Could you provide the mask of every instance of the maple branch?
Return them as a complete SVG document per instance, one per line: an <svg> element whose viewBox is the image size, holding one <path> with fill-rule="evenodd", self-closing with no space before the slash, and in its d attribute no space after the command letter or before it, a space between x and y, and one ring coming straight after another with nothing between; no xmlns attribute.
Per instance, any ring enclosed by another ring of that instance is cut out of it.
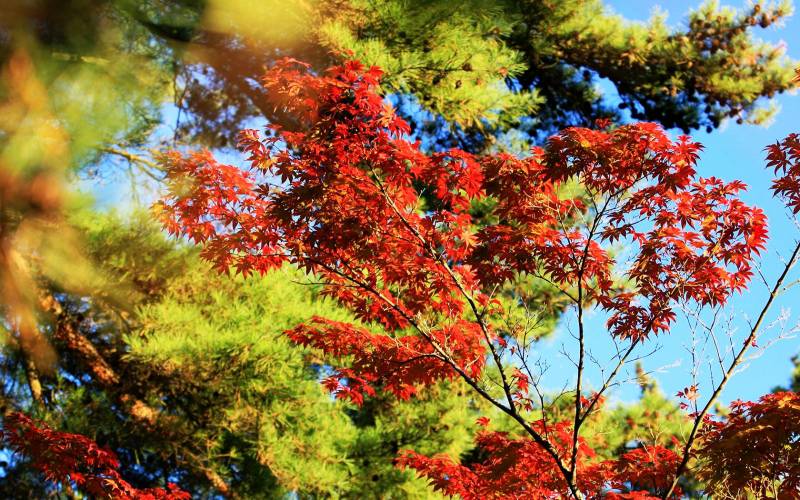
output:
<svg viewBox="0 0 800 500"><path fill-rule="evenodd" d="M643 337L639 336L633 339L630 346L626 350L619 359L615 367L606 379L594 398L593 397L580 420L581 423L586 420L604 392L610 388L619 372L626 363L631 354L643 339ZM645 329L646 332L651 327L654 321L652 318Z"/></svg>
<svg viewBox="0 0 800 500"><path fill-rule="evenodd" d="M446 271L469 305L483 334L485 340L500 374L503 389L510 408L514 409L514 401L511 392L511 388L504 370L503 365L490 337L487 326L483 320L483 314L479 312L473 298L466 290L461 282L442 256L439 252L435 252L430 242L426 240L416 227L413 226L400 211L393 199L389 196L380 178L372 167L370 169L372 176L390 207L396 215L403 223L419 240L423 249L439 262Z"/></svg>
<svg viewBox="0 0 800 500"><path fill-rule="evenodd" d="M572 445L570 464L571 480L575 482L578 454L578 445L580 428L584 420L581 418L582 404L581 398L585 351L585 331L583 318L584 310L584 300L583 279L586 267L590 247L597 229L612 198L607 198L602 208L598 211L596 207L593 194L589 192L590 199L595 207L595 216L587 237L584 247L577 279L578 292L577 301L578 336L579 348L575 397Z"/></svg>
<svg viewBox="0 0 800 500"><path fill-rule="evenodd" d="M558 290L558 292L565 296L573 302L577 304L578 300L576 297L563 288L540 272L530 273L535 277L541 279L549 284Z"/></svg>
<svg viewBox="0 0 800 500"><path fill-rule="evenodd" d="M800 254L800 241L798 241L791 256L770 292L768 298L744 343L724 374L722 378L704 407L696 416L687 441L683 450L683 456L670 487L661 498L666 499L672 494L687 466L692 448L696 440L697 435L703 424L704 419L732 376L735 370L743 359L745 354L755 341L762 323L772 306L775 299L778 295L785 279Z"/></svg>
<svg viewBox="0 0 800 500"><path fill-rule="evenodd" d="M597 391L595 396L587 406L579 421L581 425L586 420L604 392L609 388L621 369L626 363L628 358L640 341L640 338L635 338L628 348L619 359L617 364L605 381L599 391Z"/></svg>
<svg viewBox="0 0 800 500"><path fill-rule="evenodd" d="M514 406L507 407L498 401L479 385L477 381L464 371L424 329L420 326L418 322L396 303L370 285L359 280L352 276L311 257L304 257L304 259L359 286L363 289L386 303L397 312L418 332L426 339L448 365L471 387L483 398L513 419L552 457L557 467L566 480L567 484L575 498L583 498L571 480L571 472L565 465L551 443L534 429L530 425L516 410Z"/></svg>
<svg viewBox="0 0 800 500"><path fill-rule="evenodd" d="M586 420L604 392L610 388L614 380L623 366L624 366L637 345L643 340L643 336L638 336L633 339L631 344L619 359L617 364L605 381L603 385L592 400L580 420L581 424ZM695 270L685 278L671 290L667 293L667 297L674 295L686 284L696 271ZM642 331L647 332L653 325L656 317L652 317ZM704 255L705 261L711 260L711 252L707 249ZM718 239L711 248L715 248L720 244Z"/></svg>

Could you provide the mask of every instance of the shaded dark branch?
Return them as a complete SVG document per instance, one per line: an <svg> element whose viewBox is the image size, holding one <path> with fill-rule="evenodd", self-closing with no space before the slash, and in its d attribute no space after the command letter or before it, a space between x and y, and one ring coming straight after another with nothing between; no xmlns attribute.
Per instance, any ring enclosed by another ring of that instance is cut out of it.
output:
<svg viewBox="0 0 800 500"><path fill-rule="evenodd" d="M163 40L173 49L182 52L191 50L192 55L197 56L198 62L206 64L243 96L262 114L272 123L276 123L291 129L295 121L290 115L281 111L269 103L264 92L259 85L250 83L254 75L262 75L269 60L263 57L269 51L248 45L243 41L235 39L231 36L197 28L184 28L150 21L146 14L133 8L132 16L155 36Z"/></svg>

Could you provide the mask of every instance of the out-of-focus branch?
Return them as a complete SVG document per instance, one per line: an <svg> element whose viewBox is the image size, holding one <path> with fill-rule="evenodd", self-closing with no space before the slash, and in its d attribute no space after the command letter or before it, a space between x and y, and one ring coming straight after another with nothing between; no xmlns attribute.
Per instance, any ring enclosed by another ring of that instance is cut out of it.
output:
<svg viewBox="0 0 800 500"><path fill-rule="evenodd" d="M134 165L138 166L140 171L149 177L159 182L163 180L156 172L161 173L164 171L163 166L150 158L122 149L115 147L109 146L98 149L101 152L121 157Z"/></svg>
<svg viewBox="0 0 800 500"><path fill-rule="evenodd" d="M42 387L37 368L33 360L24 350L20 350L22 356L25 369L26 377L33 401L40 404L42 400Z"/></svg>

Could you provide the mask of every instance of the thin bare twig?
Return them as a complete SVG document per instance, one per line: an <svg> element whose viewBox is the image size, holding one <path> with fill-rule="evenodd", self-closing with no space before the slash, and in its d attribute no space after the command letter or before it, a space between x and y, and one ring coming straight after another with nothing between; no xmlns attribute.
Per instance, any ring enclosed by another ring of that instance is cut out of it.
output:
<svg viewBox="0 0 800 500"><path fill-rule="evenodd" d="M707 414L727 384L729 380L743 359L745 354L757 338L761 325L779 293L785 279L790 270L794 265L800 253L800 240L796 245L791 256L770 292L767 300L762 308L756 321L752 326L749 334L739 351L725 372L720 382L716 387L703 409L696 415L688 438L683 450L683 455L670 488L666 491L662 498L666 500L673 492L686 468L699 431Z"/></svg>

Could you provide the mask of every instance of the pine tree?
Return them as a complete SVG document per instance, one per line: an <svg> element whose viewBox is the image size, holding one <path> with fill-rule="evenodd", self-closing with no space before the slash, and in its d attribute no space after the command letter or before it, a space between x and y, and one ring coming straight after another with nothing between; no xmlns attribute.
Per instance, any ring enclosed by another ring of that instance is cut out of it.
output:
<svg viewBox="0 0 800 500"><path fill-rule="evenodd" d="M779 22L793 11L788 1L767 5L761 1L741 10L722 8L712 0L690 13L687 26L670 27L660 14L646 23L632 22L612 13L600 0L541 1L471 0L467 2L403 0L346 0L242 2L177 0L172 2L101 0L82 1L64 10L48 0L21 3L0 27L7 35L0 49L0 59L6 58L28 33L34 35L42 49L64 60L60 65L85 70L101 64L114 68L112 93L123 102L137 103L133 96L147 97L130 115L139 119L136 133L121 142L127 147L142 147L141 139L159 120L157 109L173 90L173 103L181 109L176 137L213 146L232 145L237 131L250 119L263 116L276 123L291 125L291 117L270 106L257 82L265 67L286 54L313 63L318 70L352 56L385 69L385 91L406 102L419 134L444 145L455 143L474 149L486 148L505 130L529 143L570 125L587 125L602 117L646 119L685 130L717 127L726 119L763 124L775 112L768 99L794 86L792 61L784 56L781 47L756 40L756 30ZM617 88L625 113L599 93L595 85L599 78L606 78ZM125 90L134 82L146 92ZM120 158L138 161L137 154Z"/></svg>
<svg viewBox="0 0 800 500"><path fill-rule="evenodd" d="M52 282L47 307L52 316L42 329L49 333L59 357L57 373L41 377L42 401L31 401L13 349L4 349L3 377L23 384L7 396L9 406L31 413L58 430L85 435L114 450L121 461L123 476L140 488L175 481L192 494L221 493L249 498L271 498L290 491L304 496L360 498L386 493L398 498L415 498L426 493L425 482L392 466L393 450L413 446L435 452L461 453L469 447L474 411L461 405L459 384L445 384L424 398L400 406L377 398L361 411L332 400L318 382L328 368L315 353L292 346L281 332L317 314L351 321L354 317L318 295L319 288L297 271L286 268L262 278L232 278L216 275L193 251L166 240L144 213L127 222L89 212L72 221L87 241L86 251L103 275L102 286L81 297L63 292ZM50 489L23 462L13 461L0 486L9 496L20 481L27 482L30 493Z"/></svg>

